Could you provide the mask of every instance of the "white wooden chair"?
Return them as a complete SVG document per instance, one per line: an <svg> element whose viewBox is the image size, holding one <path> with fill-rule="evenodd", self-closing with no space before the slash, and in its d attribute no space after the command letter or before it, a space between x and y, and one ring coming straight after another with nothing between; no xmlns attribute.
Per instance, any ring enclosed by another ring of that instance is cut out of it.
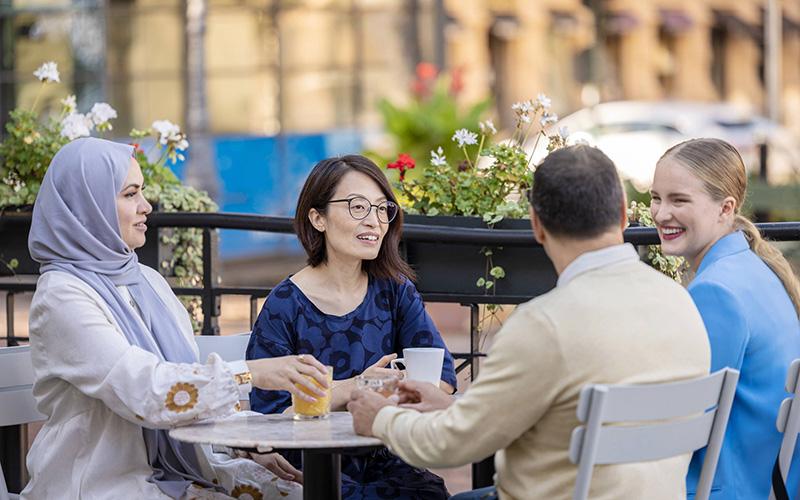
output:
<svg viewBox="0 0 800 500"><path fill-rule="evenodd" d="M781 403L776 421L777 430L784 434L777 460L779 464L783 483L785 485L789 472L796 445L797 436L800 431L800 387L799 379L800 371L800 359L795 359L791 364L787 373L785 385L785 390L792 395L784 399ZM771 488L769 500L775 500L775 493Z"/></svg>
<svg viewBox="0 0 800 500"><path fill-rule="evenodd" d="M194 336L199 348L199 361L204 364L210 352L217 353L223 360L228 362L244 360L246 351L250 336L250 332L232 335L202 335ZM245 399L240 401L241 408L246 409L250 409L249 400Z"/></svg>
<svg viewBox="0 0 800 500"><path fill-rule="evenodd" d="M29 346L12 347L0 348L0 426L7 426L22 425L32 422L45 420L47 418L37 411L32 389L34 378ZM2 471L2 464L0 464L0 500L4 500L8 498L17 499L17 495L8 493ZM24 427L22 432L28 432Z"/></svg>
<svg viewBox="0 0 800 500"><path fill-rule="evenodd" d="M684 454L708 446L696 494L696 500L706 500L709 495L739 375L738 371L726 368L705 377L672 383L643 385L587 385L581 392L577 412L578 419L585 424L573 429L569 452L570 460L579 466L573 499L582 500L587 499L594 465L651 461ZM631 425L603 425L629 422Z"/></svg>
<svg viewBox="0 0 800 500"><path fill-rule="evenodd" d="M233 361L244 360L246 350L250 336L250 332L232 335L199 335L194 337L200 350L199 358L200 362L204 363L211 352L216 353L225 361Z"/></svg>

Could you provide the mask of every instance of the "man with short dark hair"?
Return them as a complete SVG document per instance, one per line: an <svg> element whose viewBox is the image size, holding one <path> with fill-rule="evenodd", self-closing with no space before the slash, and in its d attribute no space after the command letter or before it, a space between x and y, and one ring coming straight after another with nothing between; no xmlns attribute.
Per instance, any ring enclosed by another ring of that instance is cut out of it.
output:
<svg viewBox="0 0 800 500"><path fill-rule="evenodd" d="M404 382L401 400L411 403L399 406L375 393L356 391L349 405L357 433L380 437L392 451L410 464L425 467L453 467L483 459L496 451L496 488L501 498L549 499L572 498L577 469L567 458L571 432L579 423L575 414L581 388L588 384L662 383L706 375L709 369L710 351L703 323L688 293L680 285L640 262L634 247L623 242L623 230L627 223L625 197L613 163L597 149L579 144L551 153L536 170L530 196L532 225L535 237L551 259L559 275L557 288L518 307L497 335L475 383L456 401L423 383ZM609 499L626 498L670 499L685 498L685 480L690 454L646 463L596 466L589 497Z"/></svg>

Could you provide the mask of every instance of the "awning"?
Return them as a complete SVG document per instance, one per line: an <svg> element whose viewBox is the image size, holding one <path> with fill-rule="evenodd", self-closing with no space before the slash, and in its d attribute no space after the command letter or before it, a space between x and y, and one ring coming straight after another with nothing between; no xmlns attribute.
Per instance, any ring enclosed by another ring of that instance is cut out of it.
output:
<svg viewBox="0 0 800 500"><path fill-rule="evenodd" d="M603 21L604 30L608 34L613 34L618 35L627 33L633 30L639 26L641 22L635 14L627 11L618 11L614 12L609 12L605 13Z"/></svg>
<svg viewBox="0 0 800 500"><path fill-rule="evenodd" d="M686 13L680 10L670 9L659 9L661 25L668 33L679 34L691 29L695 24L694 20Z"/></svg>

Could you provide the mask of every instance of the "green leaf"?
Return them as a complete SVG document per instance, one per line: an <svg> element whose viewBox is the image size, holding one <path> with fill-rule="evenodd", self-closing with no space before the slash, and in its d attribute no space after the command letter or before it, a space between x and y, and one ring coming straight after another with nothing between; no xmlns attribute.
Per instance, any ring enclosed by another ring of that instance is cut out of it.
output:
<svg viewBox="0 0 800 500"><path fill-rule="evenodd" d="M505 277L505 272L503 268L499 266L494 266L489 272L490 275L496 279L501 279Z"/></svg>

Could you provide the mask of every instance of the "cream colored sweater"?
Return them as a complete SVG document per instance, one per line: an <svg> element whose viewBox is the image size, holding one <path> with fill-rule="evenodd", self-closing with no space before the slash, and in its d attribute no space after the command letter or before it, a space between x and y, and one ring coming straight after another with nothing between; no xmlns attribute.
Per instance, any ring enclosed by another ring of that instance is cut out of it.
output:
<svg viewBox="0 0 800 500"><path fill-rule="evenodd" d="M576 408L581 387L593 383L621 384L666 382L706 375L709 369L710 353L703 322L690 297L681 286L636 260L628 260L580 273L565 284L517 308L497 336L481 369L480 376L469 390L447 410L423 414L390 406L379 411L372 430L392 451L411 464L424 467L453 467L480 460L496 452L496 485L502 499L571 499L577 470L567 457L571 432L577 425ZM593 499L685 499L685 481L690 455L686 456L645 463L595 467L589 497Z"/></svg>

